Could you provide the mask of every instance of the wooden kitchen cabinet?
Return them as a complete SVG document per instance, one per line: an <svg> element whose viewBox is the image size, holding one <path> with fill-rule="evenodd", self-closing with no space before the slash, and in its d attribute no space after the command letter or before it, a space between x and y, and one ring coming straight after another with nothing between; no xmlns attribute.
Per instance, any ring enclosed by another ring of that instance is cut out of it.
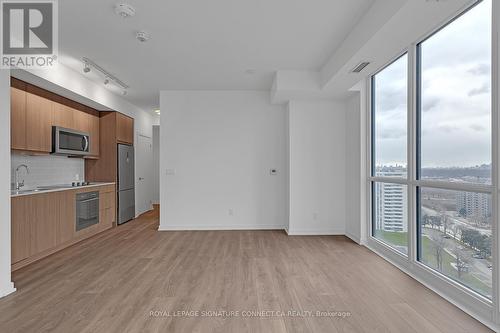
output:
<svg viewBox="0 0 500 333"><path fill-rule="evenodd" d="M50 153L52 149L52 125L53 115L52 108L53 104L52 101L31 93L27 93L26 100L26 149L32 151Z"/></svg>
<svg viewBox="0 0 500 333"><path fill-rule="evenodd" d="M67 106L60 103L54 102L53 103L53 126L63 127L64 128L73 129L75 126L75 118L71 108L67 107Z"/></svg>
<svg viewBox="0 0 500 333"><path fill-rule="evenodd" d="M75 125L74 129L85 133L89 133L89 124L91 115L88 114L82 111L76 110L77 109L72 109L73 114L74 112L75 121Z"/></svg>
<svg viewBox="0 0 500 333"><path fill-rule="evenodd" d="M51 193L43 194L32 195L27 197L27 203L28 219L30 226L31 233L30 252L30 256L47 250L56 246L57 242L56 233L59 213L58 208L58 202L55 195Z"/></svg>
<svg viewBox="0 0 500 333"><path fill-rule="evenodd" d="M11 90L11 148L18 150L26 150L26 92L20 89L12 87Z"/></svg>
<svg viewBox="0 0 500 333"><path fill-rule="evenodd" d="M55 192L54 197L58 202L57 220L56 239L56 244L63 244L69 242L73 239L75 231L76 209L76 196L75 191L63 191L59 192Z"/></svg>
<svg viewBox="0 0 500 333"><path fill-rule="evenodd" d="M31 236L30 223L27 210L28 207L27 202L24 197L16 197L12 198L11 205L12 222L11 227L11 244L12 242L11 257L12 263L16 263L29 257L31 252Z"/></svg>
<svg viewBox="0 0 500 333"><path fill-rule="evenodd" d="M11 150L24 151L30 154L46 154L52 152L52 127L56 126L76 130L90 134L91 139L90 155L94 158L98 157L100 152L100 141L99 136L100 120L98 111L47 91L11 77Z"/></svg>
<svg viewBox="0 0 500 333"><path fill-rule="evenodd" d="M116 194L114 185L104 188L100 191L100 220L101 220L100 224L102 229L106 229L112 227L116 221L115 219L116 211Z"/></svg>
<svg viewBox="0 0 500 333"><path fill-rule="evenodd" d="M131 118L120 113L116 113L116 137L117 141L121 143L133 145L134 141L134 122L133 118Z"/></svg>
<svg viewBox="0 0 500 333"><path fill-rule="evenodd" d="M98 187L71 189L46 193L40 193L14 197L11 198L11 246L12 270L18 269L80 241L112 227L115 222L116 198L115 185L103 185ZM77 232L76 227L76 193L99 191L99 223Z"/></svg>
<svg viewBox="0 0 500 333"><path fill-rule="evenodd" d="M96 157L99 156L100 152L99 145L100 147L100 137L99 133L100 129L100 118L95 116L90 116L89 121L89 133L91 138L90 141L90 149L91 155Z"/></svg>

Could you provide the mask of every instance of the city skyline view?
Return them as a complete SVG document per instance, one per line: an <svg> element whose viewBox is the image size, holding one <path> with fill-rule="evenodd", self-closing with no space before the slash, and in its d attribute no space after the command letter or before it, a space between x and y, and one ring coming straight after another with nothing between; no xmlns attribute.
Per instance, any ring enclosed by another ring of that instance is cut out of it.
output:
<svg viewBox="0 0 500 333"><path fill-rule="evenodd" d="M421 166L425 168L444 167L469 167L491 163L491 21L483 18L491 15L491 0L485 0L426 40L421 46L421 83ZM375 158L377 166L400 165L406 166L407 124L407 55L404 56L376 75L378 87L385 87L375 91L375 107L377 111L375 118ZM469 47L463 48L465 39Z"/></svg>
<svg viewBox="0 0 500 333"><path fill-rule="evenodd" d="M492 232L492 223L491 219L492 203L490 194L474 192L427 188L418 188L418 218L420 251L418 255L421 261L425 264L487 297L491 297L492 291L492 260L491 256ZM374 236L403 254L408 254L408 215L407 186L402 184L375 182L373 189L373 232ZM400 177L406 173L406 169L400 166L377 168L377 175L384 177Z"/></svg>

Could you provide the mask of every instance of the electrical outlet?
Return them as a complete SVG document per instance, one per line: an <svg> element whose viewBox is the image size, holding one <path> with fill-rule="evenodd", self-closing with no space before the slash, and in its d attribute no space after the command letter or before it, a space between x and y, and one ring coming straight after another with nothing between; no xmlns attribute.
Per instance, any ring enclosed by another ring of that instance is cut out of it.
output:
<svg viewBox="0 0 500 333"><path fill-rule="evenodd" d="M228 211L228 215L230 216L234 216L234 210L233 209L229 209Z"/></svg>
<svg viewBox="0 0 500 333"><path fill-rule="evenodd" d="M313 220L318 220L318 214L317 213L313 213Z"/></svg>

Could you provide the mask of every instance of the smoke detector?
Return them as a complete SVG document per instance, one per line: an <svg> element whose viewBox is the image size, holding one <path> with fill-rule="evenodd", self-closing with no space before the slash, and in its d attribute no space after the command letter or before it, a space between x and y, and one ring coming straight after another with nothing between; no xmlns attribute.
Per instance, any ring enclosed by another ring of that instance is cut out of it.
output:
<svg viewBox="0 0 500 333"><path fill-rule="evenodd" d="M138 31L136 34L136 38L141 42L145 42L149 40L151 37L151 36L148 32L144 31Z"/></svg>
<svg viewBox="0 0 500 333"><path fill-rule="evenodd" d="M117 4L115 7L115 13L120 16L124 18L133 17L135 14L135 9L131 5L125 4Z"/></svg>

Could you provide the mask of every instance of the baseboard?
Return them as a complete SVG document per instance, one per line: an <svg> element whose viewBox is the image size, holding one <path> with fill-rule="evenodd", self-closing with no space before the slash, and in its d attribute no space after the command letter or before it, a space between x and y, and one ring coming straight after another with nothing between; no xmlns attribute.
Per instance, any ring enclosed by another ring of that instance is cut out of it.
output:
<svg viewBox="0 0 500 333"><path fill-rule="evenodd" d="M13 283L11 281L9 286L5 289L1 289L0 292L0 298L4 297L16 291L16 288L15 288Z"/></svg>
<svg viewBox="0 0 500 333"><path fill-rule="evenodd" d="M361 244L361 240L360 237L357 236L351 233L347 232L345 234L346 238L347 237L354 241L355 243L360 244Z"/></svg>
<svg viewBox="0 0 500 333"><path fill-rule="evenodd" d="M312 229L308 230L290 230L288 226L278 225L208 225L170 225L164 226L160 225L158 231L179 231L212 230L216 231L217 230L283 230L290 236L312 236L335 235L345 235L345 230L338 229L316 230Z"/></svg>
<svg viewBox="0 0 500 333"><path fill-rule="evenodd" d="M214 231L218 230L222 231L223 230L283 230L285 227L281 225L212 225L208 226L204 225L172 225L164 226L160 225L158 231L197 231L195 230L203 231L214 230Z"/></svg>
<svg viewBox="0 0 500 333"><path fill-rule="evenodd" d="M345 231L343 230L338 229L316 230L312 229L310 230L304 229L300 230L286 229L287 234L290 236L327 236L329 235L334 236L341 235L345 235Z"/></svg>

